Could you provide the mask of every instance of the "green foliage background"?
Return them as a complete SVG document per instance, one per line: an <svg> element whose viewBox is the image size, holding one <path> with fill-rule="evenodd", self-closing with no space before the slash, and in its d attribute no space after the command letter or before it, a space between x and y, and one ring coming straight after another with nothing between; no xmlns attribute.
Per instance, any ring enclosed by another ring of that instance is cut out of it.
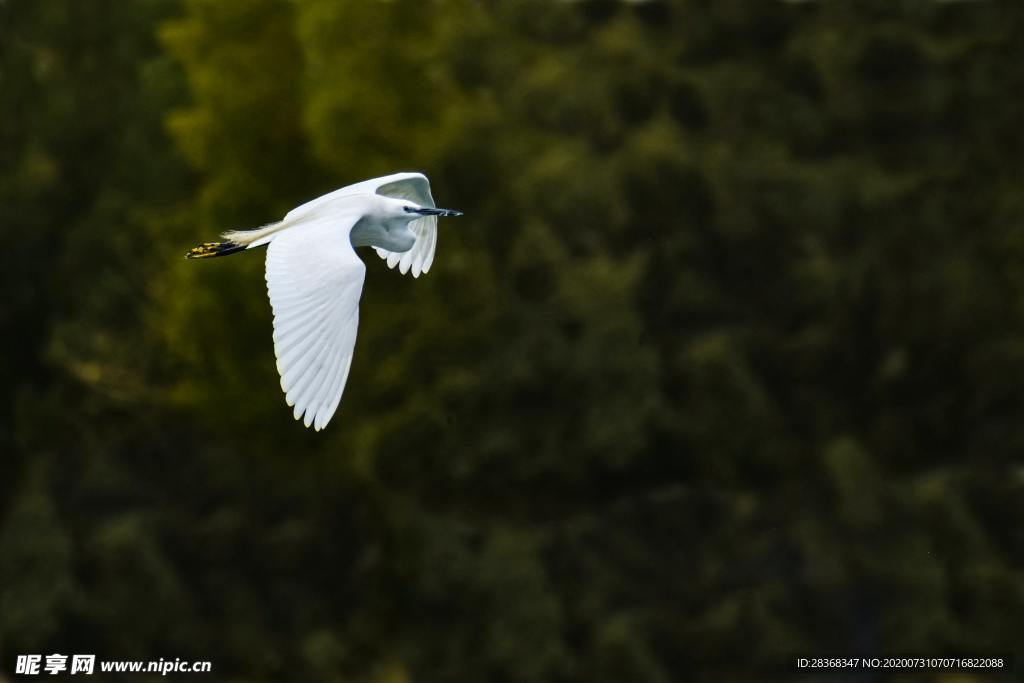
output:
<svg viewBox="0 0 1024 683"><path fill-rule="evenodd" d="M10 675L19 652L94 652L109 659L211 659L218 681L448 682L756 680L787 668L793 654L1009 654L1019 650L1024 620L1024 17L1020 4L991 2L663 2L138 0L133 2L0 0L0 230L3 238L0 391L0 669ZM339 413L324 434L294 424L277 388L260 254L200 263L180 259L186 248L228 229L260 225L330 188L409 168L428 172L439 204L465 210L465 218L443 222L436 267L418 282L395 274L370 253L355 364Z"/></svg>

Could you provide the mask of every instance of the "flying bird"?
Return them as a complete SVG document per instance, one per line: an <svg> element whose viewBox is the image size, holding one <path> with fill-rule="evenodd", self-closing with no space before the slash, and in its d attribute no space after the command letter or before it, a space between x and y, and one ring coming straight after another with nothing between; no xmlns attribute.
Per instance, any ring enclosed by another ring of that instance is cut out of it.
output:
<svg viewBox="0 0 1024 683"><path fill-rule="evenodd" d="M372 246L389 267L417 278L432 267L437 241L437 217L460 216L462 212L436 208L427 178L422 173L406 172L376 178L344 187L292 209L282 220L253 230L225 232L220 242L205 243L190 250L185 257L192 259L220 257L267 245L265 277L274 319L274 348L282 389L296 419L319 431L327 425L339 405L352 362L358 324L360 298L366 269L353 247Z"/></svg>

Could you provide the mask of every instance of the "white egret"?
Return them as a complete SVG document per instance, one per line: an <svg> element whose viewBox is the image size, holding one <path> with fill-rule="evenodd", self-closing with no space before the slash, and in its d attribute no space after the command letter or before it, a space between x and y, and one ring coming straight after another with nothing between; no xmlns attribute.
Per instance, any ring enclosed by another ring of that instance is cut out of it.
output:
<svg viewBox="0 0 1024 683"><path fill-rule="evenodd" d="M459 216L461 212L436 208L426 176L408 172L372 179L336 190L291 210L281 221L253 230L224 232L222 241L195 246L185 257L197 259L223 256L266 245L266 282L274 317L274 347L282 389L295 418L319 431L328 423L338 407L352 361L358 323L358 307L366 269L353 247L372 246L391 268L418 276L431 268L437 243L437 216Z"/></svg>

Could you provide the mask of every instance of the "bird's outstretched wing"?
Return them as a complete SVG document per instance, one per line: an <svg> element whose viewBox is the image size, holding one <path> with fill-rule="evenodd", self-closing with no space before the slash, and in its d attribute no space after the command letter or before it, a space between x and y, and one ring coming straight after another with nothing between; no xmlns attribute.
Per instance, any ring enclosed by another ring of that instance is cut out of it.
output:
<svg viewBox="0 0 1024 683"><path fill-rule="evenodd" d="M397 266L403 275L411 270L414 277L418 278L420 274L428 272L434 258L437 240L437 216L426 216L410 223L410 228L418 237L409 251L398 253L379 248L375 249L379 256L385 260L390 268ZM435 207L427 178L420 173L403 173L378 179L383 181L376 189L376 194L401 199L407 199L425 207Z"/></svg>
<svg viewBox="0 0 1024 683"><path fill-rule="evenodd" d="M343 205L339 200L353 195L374 193L400 199L407 199L425 207L435 207L428 180L423 174L416 172L403 172L368 180L341 188L297 207L285 216L284 222L299 224L310 219L329 214L334 206ZM437 216L428 216L410 222L410 228L418 237L410 251L399 253L377 248L378 255L387 261L390 268L397 266L403 275L411 270L414 277L429 271L433 261L437 242Z"/></svg>
<svg viewBox="0 0 1024 683"><path fill-rule="evenodd" d="M266 280L274 317L274 343L277 366L288 405L294 407L294 417L318 430L322 429L335 413L345 386L352 360L358 324L358 307L365 275L365 265L356 255L347 237L348 233L335 218L306 221L275 236L268 248L266 263Z"/></svg>

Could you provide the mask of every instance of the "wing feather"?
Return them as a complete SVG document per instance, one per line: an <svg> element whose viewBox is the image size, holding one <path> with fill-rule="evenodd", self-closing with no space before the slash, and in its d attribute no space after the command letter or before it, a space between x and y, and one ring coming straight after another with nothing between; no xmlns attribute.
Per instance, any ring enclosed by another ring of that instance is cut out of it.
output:
<svg viewBox="0 0 1024 683"><path fill-rule="evenodd" d="M422 206L435 207L428 180L423 174L415 172L402 172L365 181L344 187L310 201L291 210L284 218L283 223L300 226L312 219L332 213L335 207L343 207L345 198L355 195L374 193L400 199L407 199ZM410 272L417 278L422 274L428 272L433 262L437 241L437 216L429 216L410 222L410 228L418 237L409 252L395 253L377 247L377 254L385 260L390 268L398 267L402 274Z"/></svg>
<svg viewBox="0 0 1024 683"><path fill-rule="evenodd" d="M320 403L315 409L315 414L314 427L318 430L321 428L326 407L333 397L328 394L334 385L334 379L339 367L342 362L342 354L332 353L327 370L323 375L323 381L318 394L320 397Z"/></svg>
<svg viewBox="0 0 1024 683"><path fill-rule="evenodd" d="M323 217L305 215L301 223L275 235L268 248L266 263L266 280L274 317L274 343L282 389L296 419L320 431L327 424L337 409L351 365L358 324L358 307L364 281L365 267L352 248L348 235L354 220L340 220L334 212L326 211Z"/></svg>
<svg viewBox="0 0 1024 683"><path fill-rule="evenodd" d="M410 228L417 238L410 250L402 253L395 253L382 249L377 249L378 255L385 260L391 269L397 265L403 275L411 270L414 278L418 278L420 274L428 272L436 248L437 216L426 216L410 223ZM412 201L422 206L435 207L427 178L419 173L406 173L378 179L382 181L376 190L377 194Z"/></svg>
<svg viewBox="0 0 1024 683"><path fill-rule="evenodd" d="M339 356L336 340L340 331L340 326L347 324L348 320L337 319L332 321L321 340L320 349L316 361L319 371L315 373L308 371L304 381L304 387L296 400L298 404L308 405L311 409L306 410L304 423L308 428L315 417L320 420L319 409L328 398L323 393L326 389L329 374L333 371Z"/></svg>
<svg viewBox="0 0 1024 683"><path fill-rule="evenodd" d="M333 414L341 395L343 386L346 379L351 362L351 355L336 353L330 371L325 377L325 384L321 395L323 399L317 411L314 426L317 430L322 429ZM357 327L358 321L357 319L353 327ZM358 309L355 314L358 319Z"/></svg>

